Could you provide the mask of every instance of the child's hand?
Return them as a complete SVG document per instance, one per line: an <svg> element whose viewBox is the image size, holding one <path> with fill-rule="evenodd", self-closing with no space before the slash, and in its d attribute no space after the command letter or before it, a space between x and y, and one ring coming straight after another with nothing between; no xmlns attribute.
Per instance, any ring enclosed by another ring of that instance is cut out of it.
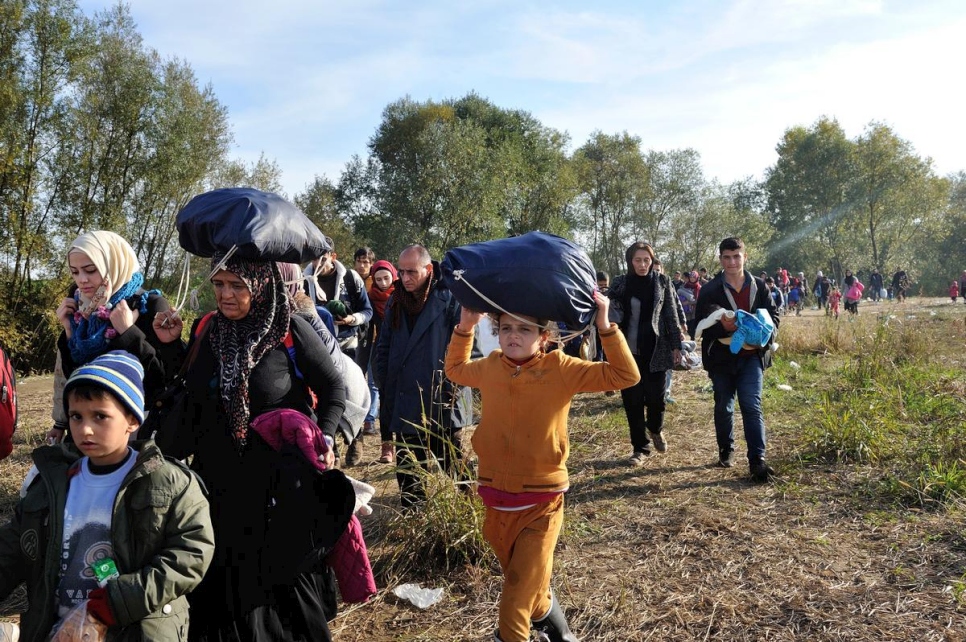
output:
<svg viewBox="0 0 966 642"><path fill-rule="evenodd" d="M598 310L596 320L596 325L599 330L608 330L610 327L610 321L608 317L608 313L610 304L610 299L598 290L594 290L593 296Z"/></svg>
<svg viewBox="0 0 966 642"><path fill-rule="evenodd" d="M460 319L458 327L461 332L468 333L472 332L474 328L479 322L483 315L483 313L471 310L462 306Z"/></svg>

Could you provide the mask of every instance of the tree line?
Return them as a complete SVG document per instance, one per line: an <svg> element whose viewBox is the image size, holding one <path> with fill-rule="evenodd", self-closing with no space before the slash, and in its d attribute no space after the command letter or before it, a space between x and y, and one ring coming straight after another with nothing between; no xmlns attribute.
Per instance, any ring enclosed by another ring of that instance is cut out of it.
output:
<svg viewBox="0 0 966 642"><path fill-rule="evenodd" d="M332 238L343 257L362 244L372 246L381 257L394 257L409 242L423 242L437 258L452 246L540 229L572 238L584 246L599 270L624 272L623 250L634 240L650 241L668 270L715 269L716 242L728 235L741 235L750 249L752 268L832 273L906 270L926 294L944 294L949 281L966 265L966 173L939 177L930 162L885 124L874 122L851 140L833 118L787 129L777 144L778 159L759 179L750 177L726 185L704 175L699 154L695 149L653 150L634 134L596 131L573 152L568 134L546 126L527 111L503 108L473 93L460 98L419 102L407 96L387 105L363 155L351 157L338 177L318 176L292 199ZM191 196L216 187L244 185L281 193L281 168L265 156L250 165L229 157L233 138L228 114L211 86L200 86L187 60L164 59L143 43L127 8L121 5L87 18L72 0L4 0L0 5L0 211L0 343L14 351L23 369L49 368L56 329L51 312L69 283L64 255L66 244L83 230L112 229L129 239L141 259L147 283L173 297L183 255L177 245L174 217Z"/></svg>

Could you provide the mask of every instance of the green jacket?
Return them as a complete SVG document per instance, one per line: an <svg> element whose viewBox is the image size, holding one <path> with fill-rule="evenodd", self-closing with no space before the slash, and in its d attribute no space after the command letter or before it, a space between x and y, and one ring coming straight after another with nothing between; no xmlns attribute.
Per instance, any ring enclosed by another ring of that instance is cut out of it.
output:
<svg viewBox="0 0 966 642"><path fill-rule="evenodd" d="M115 562L121 575L107 583L108 600L117 625L109 630L107 641L135 640L170 641L187 640L188 606L185 595L199 584L213 557L214 539L208 504L199 481L182 465L165 459L152 440L132 444L138 454L136 464L122 483L115 500L111 529ZM0 597L6 596L21 582L26 582L30 608L21 615L21 641L43 642L58 619L54 603L63 535L63 522L68 486L81 456L72 445L38 447L32 454L39 473L16 508L13 519L0 530Z"/></svg>

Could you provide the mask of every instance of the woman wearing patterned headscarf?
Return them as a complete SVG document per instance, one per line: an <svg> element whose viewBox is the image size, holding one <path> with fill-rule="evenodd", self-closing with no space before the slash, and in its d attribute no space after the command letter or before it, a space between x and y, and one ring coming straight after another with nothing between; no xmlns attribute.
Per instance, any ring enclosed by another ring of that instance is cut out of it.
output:
<svg viewBox="0 0 966 642"><path fill-rule="evenodd" d="M54 425L47 437L59 440L64 437L68 425L61 401L64 383L74 369L111 350L123 350L138 358L145 370L144 386L148 405L162 391L180 359L182 347L169 332L155 330L154 321L158 313L168 311L171 307L158 290L144 290L144 279L134 250L124 238L111 231L90 231L75 239L68 250L68 265L76 287L71 296L63 299L55 314L64 329L58 341L58 358L60 367L55 378L53 413Z"/></svg>
<svg viewBox="0 0 966 642"><path fill-rule="evenodd" d="M345 387L322 341L307 321L292 314L286 284L275 262L231 258L225 263L218 257L212 258L215 298L218 310L196 322L187 351L194 355L184 378L189 397L186 416L175 434L159 434L156 438L164 453L180 459L193 454L192 466L208 487L216 544L215 558L202 584L188 597L192 607L190 635L191 640L329 640L323 598L331 592L320 575L304 572L286 580L266 577L280 566L276 557L289 551L265 549L269 510L265 506L266 479L284 473L265 469L264 442L249 431L252 421L270 410L293 409L313 419L330 445L345 407ZM302 544L298 532L290 534L294 549ZM182 320L170 314L169 324L180 329ZM325 455L328 468L334 463L331 449ZM315 409L308 388L318 397Z"/></svg>

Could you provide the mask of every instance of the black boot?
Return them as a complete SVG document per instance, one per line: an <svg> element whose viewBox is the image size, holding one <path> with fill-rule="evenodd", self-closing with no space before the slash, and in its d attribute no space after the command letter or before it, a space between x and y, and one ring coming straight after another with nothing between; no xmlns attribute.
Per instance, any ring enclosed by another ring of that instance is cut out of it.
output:
<svg viewBox="0 0 966 642"><path fill-rule="evenodd" d="M550 609L546 616L539 620L532 621L532 625L535 630L545 635L550 642L579 642L579 640L574 636L569 627L564 613L556 599L552 594L552 600Z"/></svg>

